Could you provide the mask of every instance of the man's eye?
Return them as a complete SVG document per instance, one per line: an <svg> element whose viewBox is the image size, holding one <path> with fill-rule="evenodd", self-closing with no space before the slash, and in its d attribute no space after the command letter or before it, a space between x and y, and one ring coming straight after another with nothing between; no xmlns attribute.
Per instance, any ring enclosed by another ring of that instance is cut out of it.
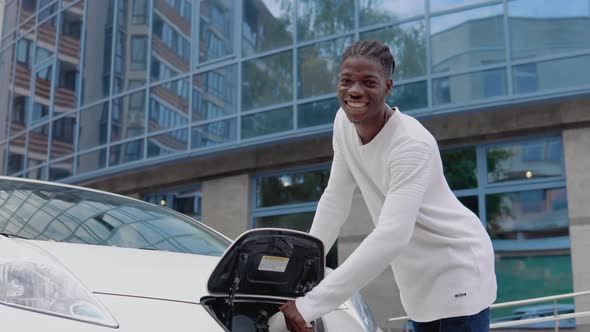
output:
<svg viewBox="0 0 590 332"><path fill-rule="evenodd" d="M369 80L364 82L366 83L364 84L371 86L375 85L377 82L375 81Z"/></svg>
<svg viewBox="0 0 590 332"><path fill-rule="evenodd" d="M349 84L350 82L350 80L348 79L341 79L340 82L340 84Z"/></svg>

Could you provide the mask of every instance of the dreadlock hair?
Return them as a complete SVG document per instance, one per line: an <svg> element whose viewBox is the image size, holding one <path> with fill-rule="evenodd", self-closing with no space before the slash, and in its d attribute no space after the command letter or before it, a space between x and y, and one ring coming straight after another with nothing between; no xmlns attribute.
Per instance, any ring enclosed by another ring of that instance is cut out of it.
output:
<svg viewBox="0 0 590 332"><path fill-rule="evenodd" d="M374 60L378 62L382 65L385 75L388 78L393 74L395 66L395 61L393 56L390 51L389 47L378 41L374 40L359 40L348 46L345 50L342 56L341 63L344 63L348 58L355 57L366 57Z"/></svg>

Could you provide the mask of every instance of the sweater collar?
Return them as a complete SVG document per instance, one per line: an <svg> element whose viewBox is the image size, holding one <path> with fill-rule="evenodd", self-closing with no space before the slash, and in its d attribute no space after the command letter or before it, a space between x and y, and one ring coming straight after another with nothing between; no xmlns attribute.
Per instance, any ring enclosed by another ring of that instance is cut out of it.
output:
<svg viewBox="0 0 590 332"><path fill-rule="evenodd" d="M352 127L357 145L363 148L367 148L370 146L377 145L376 141L383 140L383 137L391 137L391 132L396 125L399 121L400 113L399 109L395 106L391 108L394 112L389 118L386 122L383 127L371 141L366 144L363 144L354 127L354 124Z"/></svg>

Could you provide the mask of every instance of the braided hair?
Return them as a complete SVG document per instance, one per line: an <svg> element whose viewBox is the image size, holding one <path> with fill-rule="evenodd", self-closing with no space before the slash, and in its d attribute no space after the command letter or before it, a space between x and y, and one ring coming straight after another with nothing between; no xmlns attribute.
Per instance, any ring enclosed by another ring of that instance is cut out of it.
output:
<svg viewBox="0 0 590 332"><path fill-rule="evenodd" d="M343 53L341 63L344 63L348 58L355 57L366 57L376 61L382 65L385 76L389 78L393 74L395 66L395 61L393 56L390 51L389 47L378 41L374 40L359 40L348 46Z"/></svg>

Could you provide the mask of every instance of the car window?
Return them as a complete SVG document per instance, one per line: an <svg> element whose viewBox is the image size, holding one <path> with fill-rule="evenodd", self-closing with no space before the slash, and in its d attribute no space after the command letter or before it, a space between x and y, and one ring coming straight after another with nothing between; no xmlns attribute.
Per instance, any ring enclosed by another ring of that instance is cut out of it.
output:
<svg viewBox="0 0 590 332"><path fill-rule="evenodd" d="M110 246L221 256L229 245L229 241L203 226L199 222L170 210L151 204L115 195L76 188L42 183L0 179L0 233L12 236L28 239Z"/></svg>

